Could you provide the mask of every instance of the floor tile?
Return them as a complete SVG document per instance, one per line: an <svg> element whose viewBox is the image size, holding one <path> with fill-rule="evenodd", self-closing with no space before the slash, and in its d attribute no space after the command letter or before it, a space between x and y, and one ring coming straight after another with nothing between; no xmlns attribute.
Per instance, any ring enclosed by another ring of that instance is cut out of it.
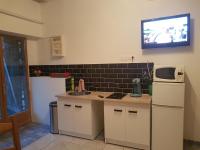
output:
<svg viewBox="0 0 200 150"><path fill-rule="evenodd" d="M85 144L84 144L82 148L84 149L82 150L103 150L106 144L105 145L104 141L89 141Z"/></svg>
<svg viewBox="0 0 200 150"><path fill-rule="evenodd" d="M89 140L81 138L74 137L65 135L54 135L55 139L61 141L65 142L69 142L80 145L86 144L88 142L92 140Z"/></svg>
<svg viewBox="0 0 200 150"><path fill-rule="evenodd" d="M32 144L31 144L27 146L22 149L23 150L40 150Z"/></svg>
<svg viewBox="0 0 200 150"><path fill-rule="evenodd" d="M104 150L123 150L123 147L115 145L110 144L106 144L104 148Z"/></svg>
<svg viewBox="0 0 200 150"><path fill-rule="evenodd" d="M137 150L139 149L130 148L124 147L124 150Z"/></svg>
<svg viewBox="0 0 200 150"><path fill-rule="evenodd" d="M51 134L49 134L39 139L33 143L32 142L33 147L34 147L39 150L44 148L48 146L50 144L55 141L55 139L53 135Z"/></svg>
<svg viewBox="0 0 200 150"><path fill-rule="evenodd" d="M57 141L56 143L56 141L52 143L45 148L41 150L80 150L81 149L81 145L75 144L73 143L60 141L60 142Z"/></svg>

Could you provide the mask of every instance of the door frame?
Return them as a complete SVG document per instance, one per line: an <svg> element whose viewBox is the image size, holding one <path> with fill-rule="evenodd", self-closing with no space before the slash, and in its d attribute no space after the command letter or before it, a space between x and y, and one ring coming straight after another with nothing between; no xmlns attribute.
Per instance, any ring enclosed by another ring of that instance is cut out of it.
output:
<svg viewBox="0 0 200 150"><path fill-rule="evenodd" d="M5 91L4 89L5 85L3 81L3 68L4 70L3 65L3 60L1 58L3 57L3 53L2 53L3 51L2 38L0 35L0 71L1 69L0 74L0 93L1 103L2 119L0 119L0 123L1 122L4 120L6 120L6 119L8 115L7 116L6 106L5 95Z"/></svg>
<svg viewBox="0 0 200 150"><path fill-rule="evenodd" d="M16 119L16 120L19 126L21 126L23 125L31 122L31 102L29 80L29 69L28 64L27 47L27 42L26 38L14 36L0 34L0 68L2 71L0 73L1 74L0 83L2 83L2 86L0 86L0 94L2 90L2 108L3 120L6 119L10 119L11 116L10 115L9 117L7 112L6 97L6 93L5 78L4 71L3 56L3 36L9 36L15 38L19 38L17 39L23 40L24 48L23 47L24 53L26 72L27 87L28 101L29 103L27 111L25 112L15 113L17 114L11 115L17 118ZM0 121L1 123L1 119Z"/></svg>

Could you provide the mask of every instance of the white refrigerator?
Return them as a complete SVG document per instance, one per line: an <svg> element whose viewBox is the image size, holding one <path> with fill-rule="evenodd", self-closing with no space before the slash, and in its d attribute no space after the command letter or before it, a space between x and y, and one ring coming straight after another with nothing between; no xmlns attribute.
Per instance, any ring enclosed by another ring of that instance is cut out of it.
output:
<svg viewBox="0 0 200 150"><path fill-rule="evenodd" d="M157 82L153 82L152 104L152 150L183 150L183 132L184 112L184 103L185 87L185 83L177 83Z"/></svg>

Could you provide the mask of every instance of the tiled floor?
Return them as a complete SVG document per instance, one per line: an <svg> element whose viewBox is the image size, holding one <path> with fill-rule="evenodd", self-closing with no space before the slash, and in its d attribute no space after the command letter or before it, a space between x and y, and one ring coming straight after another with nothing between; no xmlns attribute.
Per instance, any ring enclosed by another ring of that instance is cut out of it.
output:
<svg viewBox="0 0 200 150"><path fill-rule="evenodd" d="M23 150L134 150L136 149L127 148L119 146L109 144L105 144L104 141L100 140L94 140L94 141L83 139L68 136L60 135L55 135L49 134L44 137L43 137L39 140L24 148Z"/></svg>
<svg viewBox="0 0 200 150"><path fill-rule="evenodd" d="M136 150L136 149L124 147L119 146L110 144L105 144L103 140L102 139L94 140L94 141L78 138L62 135L56 135L48 134L30 145L24 148L23 150ZM200 145L189 142L185 142L184 146L184 150L200 150Z"/></svg>
<svg viewBox="0 0 200 150"><path fill-rule="evenodd" d="M49 132L49 128L48 126L35 123L30 123L32 124L29 124L25 126L20 129L20 135L21 143L22 147L24 147L32 143L42 137L48 134ZM11 134L9 133L1 135L0 136L0 149L3 148L9 147L9 146L13 145L12 138Z"/></svg>
<svg viewBox="0 0 200 150"><path fill-rule="evenodd" d="M60 135L55 135L48 133L49 131L47 126L36 124L29 124L29 125L21 129L21 141L23 149L24 150L134 150L134 149L118 146L109 144L105 144L103 140L103 136L98 136L97 140L94 140L94 141L78 138L68 136ZM184 150L200 150L200 145L199 143L189 142L188 141L184 143ZM9 146L11 138L9 137L3 137L3 139L0 135L0 150L2 147L1 143L6 142Z"/></svg>

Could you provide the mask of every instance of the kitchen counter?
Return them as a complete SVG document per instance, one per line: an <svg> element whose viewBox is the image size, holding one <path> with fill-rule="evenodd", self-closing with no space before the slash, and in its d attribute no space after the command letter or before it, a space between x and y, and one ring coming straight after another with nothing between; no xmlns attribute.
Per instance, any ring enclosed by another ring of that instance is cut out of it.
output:
<svg viewBox="0 0 200 150"><path fill-rule="evenodd" d="M124 146L147 150L151 149L150 148L150 122L151 100L151 96L145 94L140 97L131 97L129 93L121 99L111 99L106 97L110 96L114 92L92 92L88 95L77 96L71 95L69 95L69 92L63 94L55 96L58 98L58 122L59 130L60 134L63 134L75 136L88 139L95 139L104 128L105 132L105 143L118 144Z"/></svg>
<svg viewBox="0 0 200 150"><path fill-rule="evenodd" d="M87 95L75 96L67 94L70 92L66 92L66 93L58 95L56 95L57 98L62 99L84 100L91 100L100 101L109 102L118 103L131 104L135 104L150 105L151 103L151 96L147 94L143 94L142 97L131 97L130 94L128 94L121 99L114 99L106 98L108 96L112 94L114 92L91 92L91 94ZM100 98L99 96L103 96L104 98Z"/></svg>

